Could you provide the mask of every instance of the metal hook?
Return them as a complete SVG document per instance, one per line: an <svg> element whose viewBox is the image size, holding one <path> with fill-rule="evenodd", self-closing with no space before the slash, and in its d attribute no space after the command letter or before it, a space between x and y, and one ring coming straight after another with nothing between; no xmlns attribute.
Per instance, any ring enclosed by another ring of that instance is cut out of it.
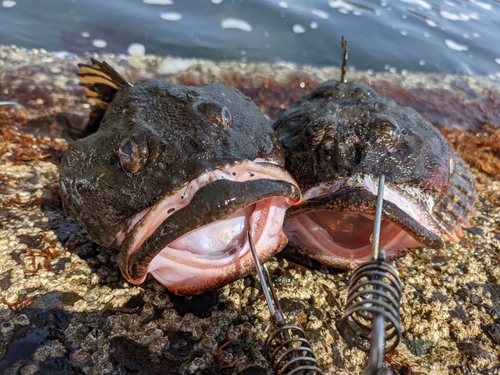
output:
<svg viewBox="0 0 500 375"><path fill-rule="evenodd" d="M247 232L249 243L261 284L268 306L274 328L269 334L265 347L268 353L272 367L277 375L308 374L312 375L317 374L323 374L315 357L314 352L309 342L305 337L305 332L298 326L287 324L286 320L282 311L269 273L265 264L261 264L258 257L250 231Z"/></svg>
<svg viewBox="0 0 500 375"><path fill-rule="evenodd" d="M283 313L274 289L273 284L266 266L265 264L261 264L256 251L252 236L250 230L247 233L251 251L252 253L261 284L263 292L267 302L271 317L273 318L274 322L277 326L285 326L285 321Z"/></svg>

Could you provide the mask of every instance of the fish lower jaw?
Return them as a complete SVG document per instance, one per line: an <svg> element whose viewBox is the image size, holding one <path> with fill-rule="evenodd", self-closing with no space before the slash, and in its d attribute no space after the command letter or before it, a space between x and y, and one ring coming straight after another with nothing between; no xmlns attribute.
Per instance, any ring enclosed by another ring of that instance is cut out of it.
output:
<svg viewBox="0 0 500 375"><path fill-rule="evenodd" d="M373 217L369 215L336 212L323 210L299 216L285 223L284 229L292 247L298 248L301 253L326 265L344 269L352 269L360 264L370 260L372 243ZM424 245L391 221L383 220L381 225L380 242L380 248L385 249L387 258L392 259L402 256L411 248L423 246Z"/></svg>
<svg viewBox="0 0 500 375"><path fill-rule="evenodd" d="M248 242L247 231L251 232L260 261L264 262L286 245L287 239L282 229L282 225L287 205L279 202L286 199L279 197L274 197L255 204L237 212L226 219L218 221L188 233L170 244L162 250L153 258L146 271L152 274L154 278L170 290L179 295L191 295L218 288L228 283L236 280L251 272L255 266Z"/></svg>

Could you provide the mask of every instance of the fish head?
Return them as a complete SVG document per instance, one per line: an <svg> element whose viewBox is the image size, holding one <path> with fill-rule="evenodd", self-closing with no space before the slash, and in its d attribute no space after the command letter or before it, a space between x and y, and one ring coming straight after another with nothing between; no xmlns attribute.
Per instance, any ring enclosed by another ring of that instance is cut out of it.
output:
<svg viewBox="0 0 500 375"><path fill-rule="evenodd" d="M251 101L237 90L219 83L213 83L203 87L189 87L153 80L121 85L106 99L105 90L112 86L109 75L103 83L99 77L103 70L95 60L97 78L87 80L91 98L94 93L104 103L96 132L71 144L62 161L60 182L64 208L96 242L103 246L119 249L118 263L126 279L135 284L143 283L148 272L176 294L191 295L214 289L242 277L251 271L254 265L247 238L247 231L251 231L260 260L264 261L284 247L287 241L282 229L285 210L301 200L300 192L293 178L283 167L284 157L283 151L268 121Z"/></svg>
<svg viewBox="0 0 500 375"><path fill-rule="evenodd" d="M462 234L461 225L469 226L468 217L472 214L475 200L474 180L462 161L436 128L411 108L402 107L380 96L366 84L356 81L345 83L327 81L297 102L275 122L274 127L286 151L286 169L296 178L303 194L303 203L288 211L285 227L291 245L304 254L325 264L341 268L352 268L369 259L379 175L386 176L380 246L386 250L389 259L404 255L409 249L425 245L437 249L444 248L443 239L457 241Z"/></svg>

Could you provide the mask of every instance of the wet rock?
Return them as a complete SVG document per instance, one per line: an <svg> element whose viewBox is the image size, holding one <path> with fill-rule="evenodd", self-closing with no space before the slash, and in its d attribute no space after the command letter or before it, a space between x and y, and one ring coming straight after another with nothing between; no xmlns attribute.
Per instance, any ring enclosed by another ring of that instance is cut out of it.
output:
<svg viewBox="0 0 500 375"><path fill-rule="evenodd" d="M483 326L484 333L485 332L495 344L500 345L500 324L494 323Z"/></svg>
<svg viewBox="0 0 500 375"><path fill-rule="evenodd" d="M421 356L430 353L435 343L436 342L434 342L430 340L408 340L403 338L402 341L414 356Z"/></svg>
<svg viewBox="0 0 500 375"><path fill-rule="evenodd" d="M477 345L472 343L468 343L464 342L465 343L457 343L457 347L459 351L470 358L479 358L491 359L491 354Z"/></svg>

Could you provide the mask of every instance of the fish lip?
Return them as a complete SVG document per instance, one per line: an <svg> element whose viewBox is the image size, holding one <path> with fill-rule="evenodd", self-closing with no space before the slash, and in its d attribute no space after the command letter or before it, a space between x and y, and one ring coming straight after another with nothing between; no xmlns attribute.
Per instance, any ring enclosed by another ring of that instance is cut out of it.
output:
<svg viewBox="0 0 500 375"><path fill-rule="evenodd" d="M378 185L375 178L365 175L358 175L338 180L331 184L325 184L314 187L303 193L303 202L289 209L285 218L285 232L290 234L288 224L294 219L302 215L321 210L330 210L340 212L366 214L374 216L376 208L376 197ZM382 218L396 224L418 242L425 246L436 249L444 248L443 236L433 217L434 198L430 197L427 202L422 202L415 199L403 189L388 182L386 185ZM321 250L310 249L298 243L294 243L289 234L290 246L294 247L301 253L325 264L343 268L353 268L369 258L349 259L332 259L338 255L331 254L331 256L323 254ZM406 253L405 248L387 253L388 259L400 257ZM406 196L405 204L393 202L395 196ZM407 208L412 205L413 215L400 207Z"/></svg>
<svg viewBox="0 0 500 375"><path fill-rule="evenodd" d="M355 188L342 188L330 194L324 195L320 197L311 198L294 207L289 209L285 218L285 223L301 215L315 211L322 210L330 210L348 213L354 213L374 215L376 210L377 196L368 190L362 190ZM384 199L382 219L396 223L411 235L426 246L436 249L440 249L444 247L444 241L435 233L419 223L416 220L390 200Z"/></svg>
<svg viewBox="0 0 500 375"><path fill-rule="evenodd" d="M149 264L168 244L190 231L213 222L218 219L224 219L239 210L260 201L277 197L283 197L287 202L288 207L301 201L301 193L294 179L281 167L273 163L269 163L259 159L255 161L246 161L225 165L213 171L208 171L201 175L183 188L186 192L193 182L196 190L187 204L172 213L157 226L151 236L143 236L143 242L137 241L137 237L141 226L148 225L154 218L154 210L161 212L162 203L172 198L172 194L167 194L145 213L126 235L121 244L118 259L118 263L125 278L135 284L142 283L147 275ZM258 178L254 180L236 181L229 181L233 169L238 167L255 171L257 176L264 176L267 172L267 178ZM235 195L235 199L230 202L224 202L225 198L223 194L219 194L221 189L230 192L245 190L250 193L246 195ZM284 234L278 244L281 248L274 250L279 251L286 243L286 238ZM210 197L209 204L202 198ZM200 214L200 209L209 215ZM219 173L218 179L213 176ZM273 254L268 254L266 259Z"/></svg>

